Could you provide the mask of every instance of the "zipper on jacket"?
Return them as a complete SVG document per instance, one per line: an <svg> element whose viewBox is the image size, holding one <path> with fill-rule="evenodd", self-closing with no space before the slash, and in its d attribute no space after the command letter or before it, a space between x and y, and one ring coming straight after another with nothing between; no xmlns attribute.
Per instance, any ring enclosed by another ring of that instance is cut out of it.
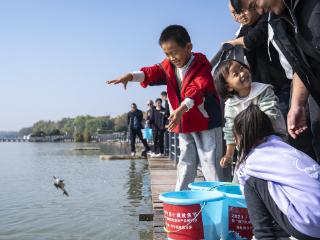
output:
<svg viewBox="0 0 320 240"><path fill-rule="evenodd" d="M285 6L288 10L292 20L292 22L291 22L284 18L284 19L290 23L294 28L295 33L298 34L298 28L296 19L293 13L293 9L291 10L286 2L287 1L283 1L283 2Z"/></svg>

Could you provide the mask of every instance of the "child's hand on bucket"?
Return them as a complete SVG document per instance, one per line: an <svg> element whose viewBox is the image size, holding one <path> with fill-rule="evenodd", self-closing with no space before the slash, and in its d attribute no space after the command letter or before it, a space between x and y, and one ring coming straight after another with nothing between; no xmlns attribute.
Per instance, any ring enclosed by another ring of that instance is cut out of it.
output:
<svg viewBox="0 0 320 240"><path fill-rule="evenodd" d="M127 73L129 74L123 75L123 76L119 78L114 80L109 80L105 82L110 85L110 84L114 85L122 83L124 86L125 91L127 88L127 86L128 82L132 81L133 77L133 75L131 73Z"/></svg>

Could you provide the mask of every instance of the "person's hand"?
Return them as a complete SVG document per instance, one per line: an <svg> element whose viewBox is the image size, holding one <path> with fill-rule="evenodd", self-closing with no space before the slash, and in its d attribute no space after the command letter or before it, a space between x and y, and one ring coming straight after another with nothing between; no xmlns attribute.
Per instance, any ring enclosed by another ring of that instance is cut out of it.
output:
<svg viewBox="0 0 320 240"><path fill-rule="evenodd" d="M220 161L220 165L222 168L226 168L230 166L232 162L232 157L226 155L222 157Z"/></svg>
<svg viewBox="0 0 320 240"><path fill-rule="evenodd" d="M236 46L238 45L244 47L245 47L244 43L244 39L245 38L241 37L239 38L238 38L226 41L222 43L222 47L224 44L231 44L232 46Z"/></svg>
<svg viewBox="0 0 320 240"><path fill-rule="evenodd" d="M235 40L229 40L224 42L220 45L229 44L230 44L234 46L236 45L235 42Z"/></svg>
<svg viewBox="0 0 320 240"><path fill-rule="evenodd" d="M171 131L179 124L182 117L183 111L182 112L181 108L179 108L177 109L171 113L168 119L169 120L169 124L167 125L168 131Z"/></svg>
<svg viewBox="0 0 320 240"><path fill-rule="evenodd" d="M301 134L308 128L307 126L307 122L306 111L305 107L301 106L291 106L291 107L287 116L287 120L288 132L290 136L294 139L298 139L296 138Z"/></svg>
<svg viewBox="0 0 320 240"><path fill-rule="evenodd" d="M129 73L125 75L123 75L123 76L119 78L114 80L106 81L107 84L111 84L114 85L122 83L124 86L125 91L127 88L127 86L128 82L132 81L133 77L134 76L130 73Z"/></svg>

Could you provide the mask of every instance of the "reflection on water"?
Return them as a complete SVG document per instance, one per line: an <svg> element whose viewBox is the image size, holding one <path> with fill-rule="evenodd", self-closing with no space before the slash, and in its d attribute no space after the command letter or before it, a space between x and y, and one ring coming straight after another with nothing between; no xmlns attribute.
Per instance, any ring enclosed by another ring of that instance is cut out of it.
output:
<svg viewBox="0 0 320 240"><path fill-rule="evenodd" d="M126 153L126 146L119 147L107 145L100 145L102 148L101 152L92 151L84 152L77 152L70 149L81 146L72 143L68 144L50 143L0 143L0 184L1 188L0 199L0 239L6 240L17 239L31 240L44 239L61 239L65 240L74 239L152 239L152 223L142 223L138 221L138 214L151 212L149 175L146 161L142 160L108 161L99 161L99 154L113 154ZM63 178L66 184L66 188L70 195L69 199L63 196L61 191L54 189L52 177L53 175Z"/></svg>

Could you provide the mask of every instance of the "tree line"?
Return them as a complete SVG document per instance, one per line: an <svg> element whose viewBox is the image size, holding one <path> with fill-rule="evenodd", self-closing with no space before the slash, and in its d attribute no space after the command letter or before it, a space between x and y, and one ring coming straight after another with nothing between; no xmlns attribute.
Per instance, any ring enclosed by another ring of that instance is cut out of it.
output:
<svg viewBox="0 0 320 240"><path fill-rule="evenodd" d="M19 131L19 135L23 136L31 134L36 137L42 136L65 135L63 136L73 137L75 141L80 142L89 142L92 135L101 134L105 134L109 133L127 131L127 114L123 114L113 118L109 116L96 117L88 115L82 116L78 116L74 118L64 118L58 121L46 121L42 120L35 123L30 127L23 128Z"/></svg>

